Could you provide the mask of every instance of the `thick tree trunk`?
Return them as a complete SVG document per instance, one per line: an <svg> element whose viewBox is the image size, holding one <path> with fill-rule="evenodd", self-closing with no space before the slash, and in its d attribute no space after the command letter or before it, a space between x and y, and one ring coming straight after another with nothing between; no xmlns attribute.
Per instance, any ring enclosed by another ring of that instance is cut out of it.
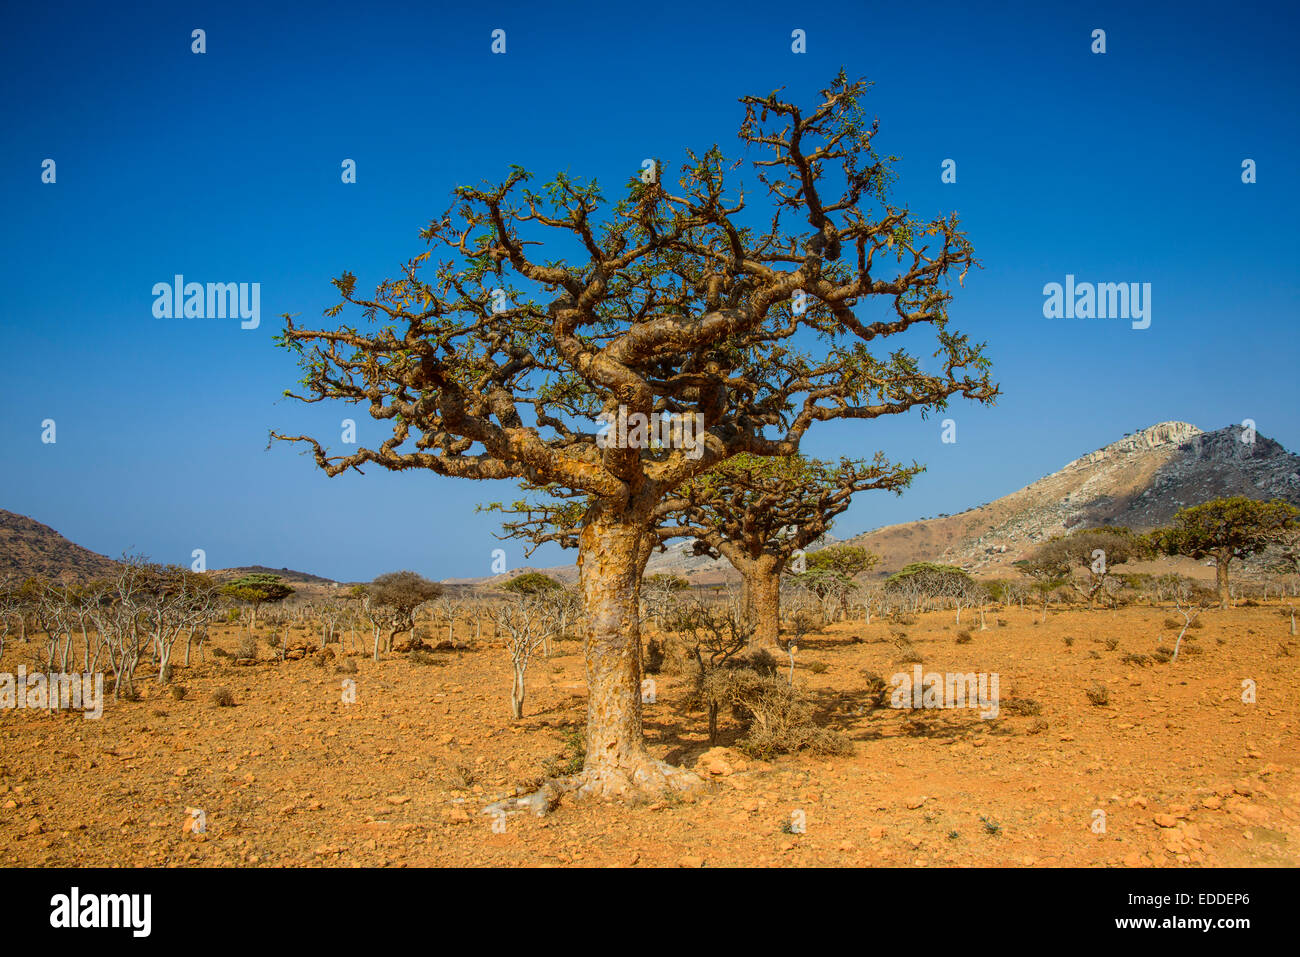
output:
<svg viewBox="0 0 1300 957"><path fill-rule="evenodd" d="M517 664L514 669L514 677L511 695L511 701L512 717L516 720L522 719L525 694L525 679L521 668Z"/></svg>
<svg viewBox="0 0 1300 957"><path fill-rule="evenodd" d="M580 532L580 578L586 614L585 652L588 687L588 708L585 763L576 785L579 796L616 797L631 793L688 787L698 780L692 775L653 759L646 748L642 731L638 606L642 528L632 517L608 514L602 505L594 505Z"/></svg>
<svg viewBox="0 0 1300 957"><path fill-rule="evenodd" d="M750 603L750 621L755 627L750 647L766 649L770 651L779 650L779 637L780 615L779 593L780 577L770 567L756 563L750 578L746 578Z"/></svg>

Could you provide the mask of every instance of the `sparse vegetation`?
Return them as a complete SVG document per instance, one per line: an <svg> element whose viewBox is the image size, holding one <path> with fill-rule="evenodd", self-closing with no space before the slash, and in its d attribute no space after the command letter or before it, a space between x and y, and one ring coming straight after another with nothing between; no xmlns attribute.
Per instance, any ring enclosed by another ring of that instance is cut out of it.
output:
<svg viewBox="0 0 1300 957"><path fill-rule="evenodd" d="M851 752L851 744L841 736L816 724L811 707L799 691L777 676L763 675L749 667L713 669L701 685L702 697L713 706L728 706L744 733L736 745L750 756L765 759L781 754L803 751L825 755L843 755Z"/></svg>
<svg viewBox="0 0 1300 957"><path fill-rule="evenodd" d="M234 696L232 692L227 688L221 687L215 690L211 696L211 701L213 705L220 707L232 707L236 704Z"/></svg>

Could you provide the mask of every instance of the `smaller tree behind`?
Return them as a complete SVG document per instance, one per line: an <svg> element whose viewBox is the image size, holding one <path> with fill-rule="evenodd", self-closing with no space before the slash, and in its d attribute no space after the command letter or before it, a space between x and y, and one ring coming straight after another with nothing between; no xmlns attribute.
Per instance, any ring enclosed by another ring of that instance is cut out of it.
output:
<svg viewBox="0 0 1300 957"><path fill-rule="evenodd" d="M414 627L414 612L424 603L440 596L443 590L441 585L424 578L413 571L405 570L380 575L364 589L373 604L388 610L390 627L388 645L390 649L396 635L405 631L412 631Z"/></svg>
<svg viewBox="0 0 1300 957"><path fill-rule="evenodd" d="M241 577L220 588L223 595L251 606L249 631L250 636L256 624L258 610L262 604L278 603L294 593L294 589L282 580L280 576L268 573L253 573Z"/></svg>
<svg viewBox="0 0 1300 957"><path fill-rule="evenodd" d="M504 635L512 664L511 714L516 721L523 717L526 692L526 675L531 658L543 645L555 621L548 606L548 593L517 594L493 605L490 613L495 621L498 633Z"/></svg>
<svg viewBox="0 0 1300 957"><path fill-rule="evenodd" d="M1111 576L1113 567L1142 557L1150 551L1147 541L1124 528L1118 527L1079 530L1065 536L1055 537L1039 546L1030 558L1053 573L1049 577L1064 578L1085 598L1091 608ZM1081 568L1089 574L1085 583L1076 582L1073 576L1075 570Z"/></svg>
<svg viewBox="0 0 1300 957"><path fill-rule="evenodd" d="M881 558L861 547L841 544L806 553L804 557L805 570L793 576L793 583L816 596L822 604L822 618L829 623L842 611L855 585L855 578L878 564Z"/></svg>
<svg viewBox="0 0 1300 957"><path fill-rule="evenodd" d="M1247 558L1271 545L1284 543L1300 523L1300 509L1280 500L1263 502L1235 495L1183 509L1176 513L1171 527L1152 532L1148 539L1164 554L1184 556L1199 560L1209 557L1215 559L1217 589L1221 607L1227 609L1229 601L1229 566L1233 560Z"/></svg>
<svg viewBox="0 0 1300 957"><path fill-rule="evenodd" d="M518 575L502 586L503 590L518 595L535 595L559 589L563 587L558 581L542 573L529 571Z"/></svg>

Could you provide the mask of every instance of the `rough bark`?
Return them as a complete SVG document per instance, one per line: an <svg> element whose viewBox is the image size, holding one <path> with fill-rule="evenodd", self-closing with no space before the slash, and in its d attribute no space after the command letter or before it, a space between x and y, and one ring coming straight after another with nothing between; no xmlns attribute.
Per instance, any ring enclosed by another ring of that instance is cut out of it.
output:
<svg viewBox="0 0 1300 957"><path fill-rule="evenodd" d="M1229 567L1230 557L1219 554L1216 558L1216 582L1221 609L1229 609Z"/></svg>
<svg viewBox="0 0 1300 957"><path fill-rule="evenodd" d="M643 528L632 516L610 515L597 505L580 532L580 577L586 615L585 653L588 687L588 706L585 765L574 784L580 796L614 797L636 792L690 787L698 780L694 775L653 759L646 748L642 730L638 610Z"/></svg>
<svg viewBox="0 0 1300 957"><path fill-rule="evenodd" d="M780 578L779 571L771 561L759 560L746 567L744 581L747 600L747 614L755 629L750 646L756 649L779 650L780 607L779 602Z"/></svg>

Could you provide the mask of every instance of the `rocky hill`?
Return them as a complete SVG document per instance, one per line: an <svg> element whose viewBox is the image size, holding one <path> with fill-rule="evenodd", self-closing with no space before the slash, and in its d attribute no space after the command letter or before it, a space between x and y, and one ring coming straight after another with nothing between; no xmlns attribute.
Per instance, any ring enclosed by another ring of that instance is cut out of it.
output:
<svg viewBox="0 0 1300 957"><path fill-rule="evenodd" d="M11 577L22 579L30 577L63 578L80 581L113 575L117 562L73 543L52 528L23 515L0 509L0 579Z"/></svg>
<svg viewBox="0 0 1300 957"><path fill-rule="evenodd" d="M1242 442L1243 428L1234 425L1207 433L1186 422L1164 422L1142 430L1070 462L1061 469L1009 495L958 514L883 527L845 540L883 556L876 572L887 575L913 561L930 560L960 565L981 577L1006 574L1009 566L1044 540L1076 528L1119 524L1142 532L1166 524L1179 509L1230 494L1260 499L1280 498L1300 506L1300 457L1263 435L1255 434L1253 443ZM653 556L646 573L679 574L700 585L737 579L728 562L687 555L683 543L672 543L667 552ZM576 565L538 569L565 582L577 578ZM522 570L500 577L503 582Z"/></svg>
<svg viewBox="0 0 1300 957"><path fill-rule="evenodd" d="M332 579L286 568L277 569L259 565L212 570L211 574L218 580L224 582L236 579L251 574L271 574L276 575L286 582L292 585L300 584L311 585L332 586L339 584Z"/></svg>
<svg viewBox="0 0 1300 957"><path fill-rule="evenodd" d="M1186 422L1167 422L1149 427L1081 457L1016 492L958 514L883 527L846 540L882 555L879 573L891 573L911 561L936 560L960 565L979 575L1005 574L1006 568L1043 540L1076 528L1114 524L1144 531L1167 523L1178 509L1229 494L1261 499L1280 498L1300 506L1300 457L1261 434L1244 443L1240 425L1205 432ZM116 563L71 542L52 529L29 518L0 509L0 575L87 578L110 574ZM727 562L685 555L681 543L673 543L667 552L652 557L646 573L682 574L696 584L712 584L737 577ZM290 570L252 566L212 572L220 580L255 571L277 573L302 590L332 590L340 586L326 578ZM489 579L453 578L444 583L461 586L501 584L526 570L539 570L567 583L577 579L576 564L550 568L517 570Z"/></svg>
<svg viewBox="0 0 1300 957"><path fill-rule="evenodd" d="M1014 493L959 514L884 527L849 540L882 555L881 571L892 571L913 560L942 560L978 573L996 573L1049 537L1077 528L1112 524L1144 531L1167 523L1179 509L1225 495L1243 495L1258 499L1280 498L1300 506L1300 458L1272 440L1257 434L1251 444L1241 441L1243 430L1235 425L1207 433L1185 422L1163 422L1086 455Z"/></svg>

